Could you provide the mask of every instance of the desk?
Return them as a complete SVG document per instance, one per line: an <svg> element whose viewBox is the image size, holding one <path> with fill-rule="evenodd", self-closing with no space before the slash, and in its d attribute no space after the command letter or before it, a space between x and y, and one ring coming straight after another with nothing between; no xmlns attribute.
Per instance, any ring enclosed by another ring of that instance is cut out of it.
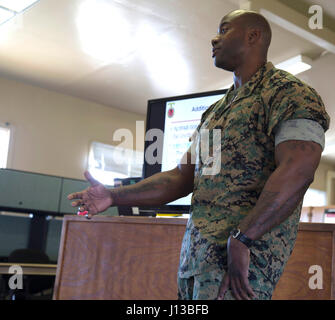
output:
<svg viewBox="0 0 335 320"><path fill-rule="evenodd" d="M18 265L22 268L23 274L24 275L43 275L54 276L56 275L57 265L55 264L37 264L21 263L17 263L14 262L10 263L0 263L0 274L11 274L9 273L8 272L10 267L14 265Z"/></svg>

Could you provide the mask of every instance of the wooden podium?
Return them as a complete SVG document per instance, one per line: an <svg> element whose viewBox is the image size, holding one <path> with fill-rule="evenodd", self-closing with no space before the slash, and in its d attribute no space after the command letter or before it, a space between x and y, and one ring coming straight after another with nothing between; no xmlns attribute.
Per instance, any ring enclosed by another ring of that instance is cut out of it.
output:
<svg viewBox="0 0 335 320"><path fill-rule="evenodd" d="M292 254L277 285L273 295L273 300L335 300L335 224L317 223L300 223L296 243ZM316 277L316 269L311 266L317 266L322 273L322 289L314 288L312 276ZM310 284L311 280L312 286Z"/></svg>
<svg viewBox="0 0 335 320"><path fill-rule="evenodd" d="M172 218L118 217L106 217L96 216L89 220L83 217L71 216L65 216L63 225L54 292L54 299L71 300L78 299L157 300L172 300L177 299L177 274L179 259L180 247L186 224L186 219ZM335 224L300 223L297 242L293 253L273 295L273 299L335 299ZM322 270L322 289L310 289L309 280L314 275L309 273L309 268L314 265L320 266Z"/></svg>
<svg viewBox="0 0 335 320"><path fill-rule="evenodd" d="M67 216L64 218L54 292L54 299L106 299L129 300L152 300L177 299L177 274L181 241L185 230L185 219L173 218L119 217L103 217L95 216L89 221L85 217Z"/></svg>

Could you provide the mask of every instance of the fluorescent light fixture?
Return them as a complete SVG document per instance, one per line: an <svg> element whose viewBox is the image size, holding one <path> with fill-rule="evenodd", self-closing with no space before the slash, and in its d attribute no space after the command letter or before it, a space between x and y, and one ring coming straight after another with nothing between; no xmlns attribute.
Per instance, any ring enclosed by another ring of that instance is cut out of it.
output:
<svg viewBox="0 0 335 320"><path fill-rule="evenodd" d="M11 11L7 10L0 7L0 25L10 19L16 14Z"/></svg>
<svg viewBox="0 0 335 320"><path fill-rule="evenodd" d="M77 29L82 50L90 56L105 63L123 64L127 64L136 53L141 57L147 69L148 74L153 84L165 90L171 90L175 93L186 92L189 88L190 78L188 65L178 49L178 44L174 38L170 37L168 32L158 31L154 25L146 21L139 22L136 27L132 21L124 15L124 10L114 1L106 1L86 0L81 2L76 20Z"/></svg>
<svg viewBox="0 0 335 320"><path fill-rule="evenodd" d="M17 13L18 13L26 9L31 6L35 3L39 1L40 0L0 0L0 6L8 9Z"/></svg>
<svg viewBox="0 0 335 320"><path fill-rule="evenodd" d="M190 80L190 74L188 65L178 49L178 44L177 40L169 35L170 34L157 31L154 26L147 23L143 23L139 25L135 36L136 48L140 52L141 57L145 64L153 84L161 89L161 88L170 90L176 93L185 92L189 90Z"/></svg>
<svg viewBox="0 0 335 320"><path fill-rule="evenodd" d="M301 55L298 55L274 66L278 69L281 69L286 71L294 75L296 75L303 72L308 70L311 69L312 65L312 60L309 58L305 56ZM221 89L229 89L232 84L232 83L222 87L219 88Z"/></svg>
<svg viewBox="0 0 335 320"><path fill-rule="evenodd" d="M132 31L129 22L123 15L121 10L115 5L113 1L105 1L87 0L80 3L79 11L76 20L77 27L79 34L79 38L83 51L94 58L104 62L117 63L119 62L127 56L134 50L133 41L130 41Z"/></svg>
<svg viewBox="0 0 335 320"><path fill-rule="evenodd" d="M305 71L309 70L312 66L312 60L305 56L301 55L296 56L276 65L275 67L286 71L294 75L296 75Z"/></svg>

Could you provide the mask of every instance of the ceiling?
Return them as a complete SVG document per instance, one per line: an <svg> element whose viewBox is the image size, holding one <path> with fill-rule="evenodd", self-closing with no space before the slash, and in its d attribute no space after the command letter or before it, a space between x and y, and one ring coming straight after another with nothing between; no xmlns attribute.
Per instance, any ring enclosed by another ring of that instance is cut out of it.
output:
<svg viewBox="0 0 335 320"><path fill-rule="evenodd" d="M217 31L219 21L227 13L238 8L245 1L234 0L79 0L41 0L35 6L0 26L0 76L22 81L62 93L97 102L104 105L144 115L146 113L147 101L151 99L219 89L232 82L232 74L215 68L212 61L210 41ZM269 60L276 64L301 53L314 59L313 68L297 76L316 88L324 100L328 112L332 118L335 114L333 106L335 99L334 85L335 63L335 53L328 50L312 38L304 37L284 26L270 21L273 32L273 38L269 53ZM334 0L267 0L267 4L276 2L301 15L308 16L307 10L311 4L319 4L324 10L324 24L329 36L335 35L335 11ZM326 134L326 144L335 143L335 124L331 123L331 127ZM335 156L326 158L335 161ZM265 0L251 0L257 2Z"/></svg>

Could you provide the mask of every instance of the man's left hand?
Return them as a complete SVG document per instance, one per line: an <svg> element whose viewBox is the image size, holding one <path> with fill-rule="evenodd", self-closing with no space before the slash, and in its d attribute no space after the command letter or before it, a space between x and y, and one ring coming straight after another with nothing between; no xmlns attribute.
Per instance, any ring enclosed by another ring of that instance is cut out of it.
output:
<svg viewBox="0 0 335 320"><path fill-rule="evenodd" d="M255 297L255 294L252 289L249 283L248 276L248 272L250 261L250 252L248 248L241 242L229 236L227 247L228 251L228 272L224 275L219 292L217 300L223 300L225 294L230 287L234 296L238 300L249 300Z"/></svg>

